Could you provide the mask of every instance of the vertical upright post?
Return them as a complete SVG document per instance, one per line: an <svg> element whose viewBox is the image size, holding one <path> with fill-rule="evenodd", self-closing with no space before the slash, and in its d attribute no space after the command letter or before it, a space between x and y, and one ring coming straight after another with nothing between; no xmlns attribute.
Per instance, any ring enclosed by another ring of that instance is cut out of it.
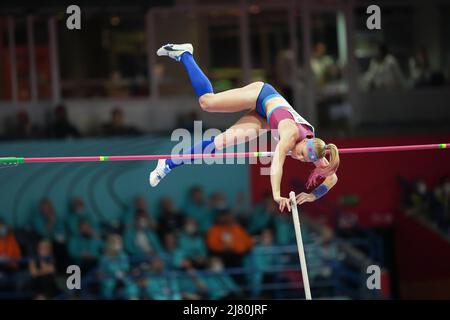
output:
<svg viewBox="0 0 450 320"><path fill-rule="evenodd" d="M32 103L38 101L38 94L37 77L35 48L34 29L34 18L32 15L28 15L26 19L27 27L27 38L28 46L29 68L29 75L31 98Z"/></svg>
<svg viewBox="0 0 450 320"><path fill-rule="evenodd" d="M159 99L158 92L158 79L155 70L156 60L155 56L156 52L155 41L155 10L148 10L145 16L146 39L147 55L148 80L149 96L152 101Z"/></svg>
<svg viewBox="0 0 450 320"><path fill-rule="evenodd" d="M60 103L61 99L60 73L59 66L58 43L57 24L57 20L55 16L48 17L49 50L50 61L51 79L51 83L52 99L54 104Z"/></svg>
<svg viewBox="0 0 450 320"><path fill-rule="evenodd" d="M251 80L251 58L250 49L249 20L248 15L247 0L240 0L240 18L239 22L240 36L241 64L243 72L243 76L242 80L244 84L248 84Z"/></svg>
<svg viewBox="0 0 450 320"><path fill-rule="evenodd" d="M313 71L311 67L312 49L311 43L312 39L311 16L312 14L311 9L311 5L312 1L308 0L304 0L301 4L302 22L303 48L304 65L305 79L305 97L306 101L305 110L306 117L308 118L311 123L316 123L315 127L319 128L321 124L318 121L317 109L315 103L315 91L314 76Z"/></svg>
<svg viewBox="0 0 450 320"><path fill-rule="evenodd" d="M18 85L17 64L16 55L15 32L15 20L11 15L8 19L8 40L9 50L11 69L11 90L12 102L15 106L18 102Z"/></svg>
<svg viewBox="0 0 450 320"><path fill-rule="evenodd" d="M292 97L295 108L297 109L300 104L299 99L299 88L297 79L298 77L298 52L297 29L297 16L296 18L297 10L297 5L295 0L291 0L288 7L288 13L289 30L290 46L292 53L292 65L291 80L290 78L291 83Z"/></svg>
<svg viewBox="0 0 450 320"><path fill-rule="evenodd" d="M291 212L292 212L295 231L301 268L303 283L305 294L307 300L312 300L306 263L306 259L304 251L303 243L302 239L300 223L297 206L295 194L292 190L289 194L291 203Z"/></svg>

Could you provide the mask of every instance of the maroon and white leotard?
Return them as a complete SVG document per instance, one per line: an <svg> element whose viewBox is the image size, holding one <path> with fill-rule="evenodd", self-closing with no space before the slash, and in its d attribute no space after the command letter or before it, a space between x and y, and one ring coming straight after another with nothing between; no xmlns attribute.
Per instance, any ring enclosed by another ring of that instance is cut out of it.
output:
<svg viewBox="0 0 450 320"><path fill-rule="evenodd" d="M287 119L292 119L297 125L299 132L299 138L297 142L302 140L306 138L314 138L314 127L307 121L302 117L290 106L277 106L271 110L267 116L267 120L269 124L270 128L274 134L274 138L278 140L278 125L282 120Z"/></svg>

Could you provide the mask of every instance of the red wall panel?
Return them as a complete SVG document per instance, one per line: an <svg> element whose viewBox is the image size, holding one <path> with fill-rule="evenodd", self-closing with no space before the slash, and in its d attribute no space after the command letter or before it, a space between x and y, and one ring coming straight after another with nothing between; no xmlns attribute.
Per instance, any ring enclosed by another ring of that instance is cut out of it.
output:
<svg viewBox="0 0 450 320"><path fill-rule="evenodd" d="M399 204L401 190L397 180L399 176L413 178L424 177L428 183L433 184L442 176L450 174L450 149L444 150L436 150L393 152L358 154L349 154L341 155L341 165L338 171L339 182L325 197L318 201L304 205L304 210L310 212L322 212L331 215L330 208L336 206L342 196L355 195L361 200L351 210L358 215L360 223L368 226L375 225L372 213L382 213L394 214ZM339 148L421 144L450 142L450 134L435 134L431 135L370 137L364 138L330 138L325 141L335 143ZM282 188L282 196L288 196L289 191L293 190L297 193L304 191L304 184L313 166L289 158L285 164ZM260 200L266 192L271 192L269 176L260 175L261 164L251 166L252 201L256 202Z"/></svg>

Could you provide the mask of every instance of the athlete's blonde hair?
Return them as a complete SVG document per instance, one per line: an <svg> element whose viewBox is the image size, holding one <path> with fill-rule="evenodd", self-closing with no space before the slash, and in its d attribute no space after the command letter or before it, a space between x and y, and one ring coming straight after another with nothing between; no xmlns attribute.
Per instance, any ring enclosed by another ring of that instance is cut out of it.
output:
<svg viewBox="0 0 450 320"><path fill-rule="evenodd" d="M322 140L318 138L314 138L313 142L315 149L315 151L319 159L325 157L328 150L329 158L329 164L324 167L317 166L310 175L306 184L307 188L313 187L317 184L317 180L324 178L333 174L337 171L340 163L339 152L337 146L334 144L327 144Z"/></svg>

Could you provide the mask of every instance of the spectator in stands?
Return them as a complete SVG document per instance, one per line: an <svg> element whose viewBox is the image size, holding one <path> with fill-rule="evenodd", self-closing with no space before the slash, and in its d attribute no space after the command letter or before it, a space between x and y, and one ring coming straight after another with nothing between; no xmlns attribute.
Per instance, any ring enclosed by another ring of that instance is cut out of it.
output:
<svg viewBox="0 0 450 320"><path fill-rule="evenodd" d="M196 220L199 221L204 218L207 214L208 210L207 210L205 201L202 188L198 186L194 186L189 189L187 198L183 206L183 210L186 215L187 216Z"/></svg>
<svg viewBox="0 0 450 320"><path fill-rule="evenodd" d="M201 233L206 232L206 230L209 228L213 221L213 216L211 212L207 206L204 196L202 188L198 186L194 186L189 190L187 198L183 206L183 211L186 215L186 216L196 220Z"/></svg>
<svg viewBox="0 0 450 320"><path fill-rule="evenodd" d="M130 264L127 255L123 252L122 238L116 234L112 234L108 236L104 250L104 252L99 261L98 275L100 280L101 294L104 299L111 299L119 297L129 299L138 299L138 291L136 286L128 274L130 270ZM123 292L121 292L120 288L123 288Z"/></svg>
<svg viewBox="0 0 450 320"><path fill-rule="evenodd" d="M179 280L179 285L183 300L193 300L208 299L208 291L207 284L205 280L205 276L201 275L196 269L190 267L186 268L186 272L185 276L181 277Z"/></svg>
<svg viewBox="0 0 450 320"><path fill-rule="evenodd" d="M79 131L70 121L68 117L66 108L62 103L55 108L54 113L54 119L50 124L47 129L49 137L54 138L73 138L80 137Z"/></svg>
<svg viewBox="0 0 450 320"><path fill-rule="evenodd" d="M416 181L414 190L410 195L410 206L407 211L410 214L424 217L429 219L431 216L431 195L428 189L427 184L424 179L420 179Z"/></svg>
<svg viewBox="0 0 450 320"><path fill-rule="evenodd" d="M274 245L274 238L273 231L268 228L261 231L258 243L257 243L246 261L246 267L253 271L248 274L248 280L252 287L253 292L256 296L260 297L261 294L263 298L272 298L269 293L269 291L263 291L261 287L265 284L273 283L274 279L274 273L269 269L275 267L280 256L270 250Z"/></svg>
<svg viewBox="0 0 450 320"><path fill-rule="evenodd" d="M37 127L31 121L28 112L23 109L17 112L13 121L8 121L4 124L6 124L6 128L4 138L9 139L26 139L35 138L39 137L39 131Z"/></svg>
<svg viewBox="0 0 450 320"><path fill-rule="evenodd" d="M376 57L372 59L370 63L369 68L364 76L365 83L369 89L396 89L403 88L405 84L405 79L397 60L389 51L386 45L380 44L378 47L378 52Z"/></svg>
<svg viewBox="0 0 450 320"><path fill-rule="evenodd" d="M290 47L285 49L279 50L276 58L275 69L276 82L281 89L281 94L285 97L287 101L293 101L293 82L296 75L292 73L296 72L294 68L293 69L295 56L293 51Z"/></svg>
<svg viewBox="0 0 450 320"><path fill-rule="evenodd" d="M141 195L136 195L133 200L133 204L130 210L124 215L123 220L123 221L125 228L129 228L129 227L134 225L134 222L137 214L145 213L148 217L151 225L156 225L156 222L153 217L149 211L145 198Z"/></svg>
<svg viewBox="0 0 450 320"><path fill-rule="evenodd" d="M187 254L183 247L178 245L176 235L173 233L165 233L164 236L164 254L169 268L183 268L190 267L190 262L187 258Z"/></svg>
<svg viewBox="0 0 450 320"><path fill-rule="evenodd" d="M337 78L339 74L339 70L334 60L331 56L327 54L327 49L326 44L322 42L317 42L314 46L313 54L311 60L311 67L314 75L315 81L318 86L321 86Z"/></svg>
<svg viewBox="0 0 450 320"><path fill-rule="evenodd" d="M128 229L125 233L124 238L124 245L126 250L130 255L135 256L158 255L162 253L163 249L160 242L155 229L156 227L151 221L145 211L139 211L135 216L134 225Z"/></svg>
<svg viewBox="0 0 450 320"><path fill-rule="evenodd" d="M445 81L442 72L436 72L432 70L431 65L429 59L428 50L423 45L417 52L414 57L410 58L409 62L409 66L410 80L413 87L435 86L444 84Z"/></svg>
<svg viewBox="0 0 450 320"><path fill-rule="evenodd" d="M273 217L277 215L277 210L276 203L274 202L271 194L267 194L262 201L256 208L249 218L248 225L248 231L252 234L259 234L263 229L267 228L272 225L273 221Z"/></svg>
<svg viewBox="0 0 450 320"><path fill-rule="evenodd" d="M410 58L409 63L410 80L411 80L413 87L417 87L426 86L430 84L431 80L431 76L432 72L429 59L428 52L425 47L421 47L414 57Z"/></svg>
<svg viewBox="0 0 450 320"><path fill-rule="evenodd" d="M233 205L233 211L238 222L239 223L247 229L248 223L250 216L252 216L254 210L253 206L251 206L248 200L248 196L243 192L238 192L235 197Z"/></svg>
<svg viewBox="0 0 450 320"><path fill-rule="evenodd" d="M232 214L229 210L225 210L218 214L215 224L208 230L206 237L208 249L214 254L222 258L227 267L238 267L242 265L242 257L253 247L253 240L246 230L236 222Z"/></svg>
<svg viewBox="0 0 450 320"><path fill-rule="evenodd" d="M78 227L81 220L86 220L92 228L96 235L100 235L100 227L98 222L96 218L91 213L87 212L84 202L81 198L75 196L71 203L69 216L67 218L68 229L71 235L76 235L78 231Z"/></svg>
<svg viewBox="0 0 450 320"><path fill-rule="evenodd" d="M226 195L222 192L213 192L208 198L208 209L209 207L208 217L203 217L199 222L199 228L202 233L206 233L209 228L211 227L215 220L218 213L228 208L228 205Z"/></svg>
<svg viewBox="0 0 450 320"><path fill-rule="evenodd" d="M78 233L70 238L68 245L68 249L70 257L74 260L75 263L79 265L82 270L87 271L96 265L101 253L103 244L101 240L96 236L94 230L86 220L80 220L78 227Z"/></svg>
<svg viewBox="0 0 450 320"><path fill-rule="evenodd" d="M137 135L141 133L137 128L130 126L125 125L124 117L124 113L122 109L117 107L112 110L111 114L111 118L109 122L108 122L103 125L103 136L122 136Z"/></svg>
<svg viewBox="0 0 450 320"><path fill-rule="evenodd" d="M438 226L442 231L448 235L450 235L450 177L443 177L438 184L434 189L432 199L432 209L434 217Z"/></svg>
<svg viewBox="0 0 450 320"><path fill-rule="evenodd" d="M58 272L65 270L69 262L69 256L67 252L67 234L63 218L55 213L55 210L51 201L47 198L43 198L40 203L40 212L32 216L32 224L34 229L40 238L50 240L52 243L52 248L55 256L58 256L57 265L56 265Z"/></svg>
<svg viewBox="0 0 450 320"><path fill-rule="evenodd" d="M183 215L180 214L175 207L172 199L166 197L160 198L160 211L158 223L159 231L160 238L163 238L164 234L172 232L178 232L182 228L184 224L184 220Z"/></svg>
<svg viewBox="0 0 450 320"><path fill-rule="evenodd" d="M29 272L31 276L31 289L35 298L38 299L50 299L55 297L59 290L58 289L56 281L56 275L55 256L54 256L51 242L47 240L41 240L37 245L37 255L30 259L28 266Z"/></svg>
<svg viewBox="0 0 450 320"><path fill-rule="evenodd" d="M178 243L180 244L180 248L184 251L186 258L195 268L203 267L206 265L207 251L205 243L203 237L199 233L198 227L195 219L191 218L187 218L184 227L183 232L180 233Z"/></svg>
<svg viewBox="0 0 450 320"><path fill-rule="evenodd" d="M237 299L239 298L239 288L233 279L233 278L224 272L224 264L222 260L218 257L214 256L209 259L209 272L204 278L208 292L208 298L212 300Z"/></svg>
<svg viewBox="0 0 450 320"><path fill-rule="evenodd" d="M182 296L177 278L171 276L166 272L164 260L157 258L152 261L152 271L149 277L146 278L146 282L145 293L146 297L155 300L180 300Z"/></svg>
<svg viewBox="0 0 450 320"><path fill-rule="evenodd" d="M278 245L287 245L295 243L295 234L292 227L292 217L289 215L284 215L276 214L273 219L273 223L275 234L275 243Z"/></svg>
<svg viewBox="0 0 450 320"><path fill-rule="evenodd" d="M215 192L210 195L210 196L208 200L209 204L208 203L210 210L214 211L213 212L214 217L216 213L220 211L226 210L228 207L226 196L223 192Z"/></svg>
<svg viewBox="0 0 450 320"><path fill-rule="evenodd" d="M0 278L13 271L17 270L19 266L19 261L17 260L21 258L21 251L18 243L13 232L8 227L4 220L0 219Z"/></svg>
<svg viewBox="0 0 450 320"><path fill-rule="evenodd" d="M64 243L66 240L66 232L63 220L56 214L52 202L47 198L43 198L40 203L40 210L38 214L34 214L32 218L32 224L35 230L40 236L41 238L45 238L60 243Z"/></svg>

